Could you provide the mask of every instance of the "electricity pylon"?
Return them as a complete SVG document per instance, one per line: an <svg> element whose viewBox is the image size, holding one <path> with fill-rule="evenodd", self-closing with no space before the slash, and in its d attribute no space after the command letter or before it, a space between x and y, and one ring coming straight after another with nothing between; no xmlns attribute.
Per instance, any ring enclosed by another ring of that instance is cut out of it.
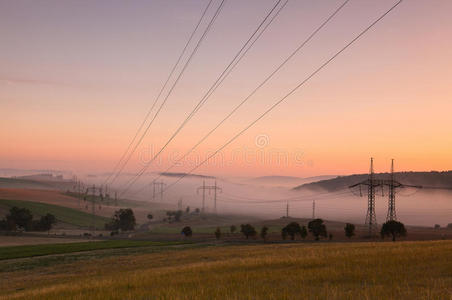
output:
<svg viewBox="0 0 452 300"><path fill-rule="evenodd" d="M223 192L221 188L217 186L217 183L215 179L215 184L212 186L206 186L205 184L205 180L203 180L203 185L200 187L198 187L197 192L199 195L199 191L202 190L202 207L201 212L204 213L205 211L205 193L207 189L209 193L209 196L211 192L213 189L214 195L214 212L216 215L217 211L217 195L218 191L219 193Z"/></svg>
<svg viewBox="0 0 452 300"><path fill-rule="evenodd" d="M376 187L381 186L382 182L379 180L375 179L373 162L373 158L371 158L370 166L369 175L368 179L359 183L355 184L349 187L351 188L362 185L367 186L368 192L368 207L366 215L365 224L368 228L368 232L369 236L375 236L377 232L377 224L375 208L375 193Z"/></svg>
<svg viewBox="0 0 452 300"><path fill-rule="evenodd" d="M154 201L156 197L156 186L160 193L160 199L162 202L163 198L163 194L164 186L166 185L163 181L159 182L154 181L152 182L153 190L153 195L152 200Z"/></svg>

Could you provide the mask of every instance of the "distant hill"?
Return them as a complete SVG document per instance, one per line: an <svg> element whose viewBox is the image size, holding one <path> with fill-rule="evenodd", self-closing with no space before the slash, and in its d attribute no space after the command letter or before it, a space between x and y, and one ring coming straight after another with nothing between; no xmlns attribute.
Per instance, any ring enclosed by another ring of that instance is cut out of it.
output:
<svg viewBox="0 0 452 300"><path fill-rule="evenodd" d="M452 188L452 171L444 171L442 172L432 171L430 172L396 172L395 175L396 180L402 183L412 185L418 185L428 187L433 187ZM337 191L364 180L368 179L368 174L353 174L355 175L343 176L339 176L335 178L299 185L292 189L296 190L314 190ZM378 173L374 175L376 178L385 179L389 177L389 173Z"/></svg>
<svg viewBox="0 0 452 300"><path fill-rule="evenodd" d="M336 177L336 175L326 175L310 177L305 177L283 176L274 175L272 176L263 176L250 179L249 182L268 185L268 184L275 185L290 185L292 186L298 184L303 184L329 179Z"/></svg>
<svg viewBox="0 0 452 300"><path fill-rule="evenodd" d="M210 176L197 174L179 173L165 172L161 172L160 174L161 176L170 177L181 177L186 176L184 177L201 178L215 178L214 176Z"/></svg>

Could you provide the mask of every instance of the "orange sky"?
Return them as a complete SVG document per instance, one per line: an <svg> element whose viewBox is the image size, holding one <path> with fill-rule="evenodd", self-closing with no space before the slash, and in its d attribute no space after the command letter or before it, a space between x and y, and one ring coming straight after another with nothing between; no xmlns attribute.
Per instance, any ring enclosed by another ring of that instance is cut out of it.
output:
<svg viewBox="0 0 452 300"><path fill-rule="evenodd" d="M5 1L0 4L0 80L1 128L0 167L15 168L63 169L78 172L110 171L123 152L152 102L207 1L161 1L128 4L114 0L107 9L99 0L81 4L77 1L44 1L45 5L19 1ZM263 120L223 151L221 165L210 163L196 172L226 175L265 175L274 174L300 176L367 172L369 157L375 157L376 171L388 171L391 158L395 158L397 170L452 170L452 54L452 18L452 2L447 0L424 1L413 0L405 2L354 46ZM154 165L150 170L160 170L188 149L238 103L300 43L342 1L292 1L237 68L162 155L162 163ZM244 2L230 0L159 117L128 166L127 171L137 171L150 149L159 149L190 111L275 2L256 0ZM235 115L190 157L203 157L231 137L305 77L386 9L392 5L393 1L352 1L334 22ZM263 147L256 146L256 137L264 135L268 143ZM189 162L173 170L188 171ZM271 156L285 157L278 161Z"/></svg>

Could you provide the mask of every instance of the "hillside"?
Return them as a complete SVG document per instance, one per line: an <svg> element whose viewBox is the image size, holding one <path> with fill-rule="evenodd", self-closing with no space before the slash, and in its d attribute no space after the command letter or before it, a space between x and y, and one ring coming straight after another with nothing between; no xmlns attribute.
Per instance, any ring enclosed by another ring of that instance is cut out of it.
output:
<svg viewBox="0 0 452 300"><path fill-rule="evenodd" d="M56 217L57 221L63 223L78 227L87 228L94 222L95 227L98 229L103 229L105 224L110 220L106 217L98 216L94 216L94 217L90 214L85 212L61 206L42 203L26 201L0 199L0 211L6 212L11 208L15 206L17 207L29 209L32 213L35 219L37 219L41 216L45 215L48 213L52 214Z"/></svg>
<svg viewBox="0 0 452 300"><path fill-rule="evenodd" d="M452 189L452 171L439 172L433 171L431 172L396 172L395 175L396 180L402 183L412 185L418 185L426 187L439 187ZM354 174L356 175L343 176L339 176L335 178L301 185L295 187L294 190L303 190L326 191L331 192L344 189L351 185L367 179L369 174ZM378 173L374 175L376 178L385 179L389 178L389 173Z"/></svg>

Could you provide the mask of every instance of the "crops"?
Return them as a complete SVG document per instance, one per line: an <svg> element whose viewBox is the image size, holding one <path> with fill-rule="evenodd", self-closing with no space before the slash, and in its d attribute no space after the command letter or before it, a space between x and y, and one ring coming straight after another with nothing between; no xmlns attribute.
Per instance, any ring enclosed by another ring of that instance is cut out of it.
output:
<svg viewBox="0 0 452 300"><path fill-rule="evenodd" d="M12 298L27 299L216 299L404 299L450 299L452 295L452 242L448 241L432 242L366 243L309 243L266 245L222 246L177 251L173 250L157 253L127 255L104 258L86 263L71 263L0 274L1 293Z"/></svg>

